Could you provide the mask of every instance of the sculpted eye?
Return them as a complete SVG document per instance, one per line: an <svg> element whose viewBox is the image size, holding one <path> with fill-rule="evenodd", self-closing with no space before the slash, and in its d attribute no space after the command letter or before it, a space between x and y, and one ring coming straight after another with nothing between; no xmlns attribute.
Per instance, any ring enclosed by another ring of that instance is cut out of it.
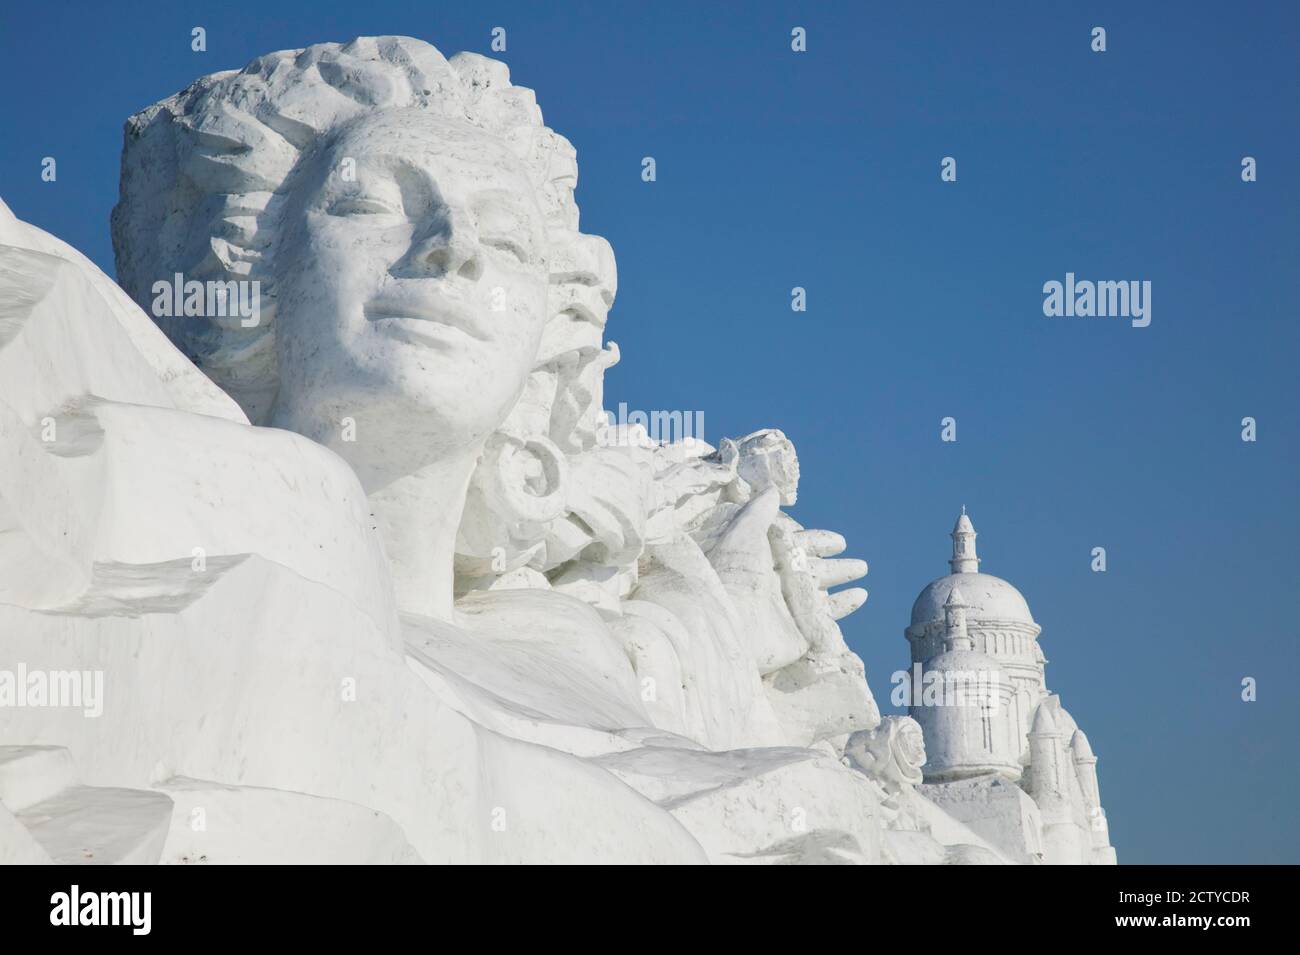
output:
<svg viewBox="0 0 1300 955"><path fill-rule="evenodd" d="M483 245L509 253L521 263L526 263L530 260L527 251L522 245L508 236L488 236L481 239Z"/></svg>
<svg viewBox="0 0 1300 955"><path fill-rule="evenodd" d="M384 215L401 215L400 211L386 202L371 197L357 196L347 196L333 201L326 209L327 214L337 216Z"/></svg>

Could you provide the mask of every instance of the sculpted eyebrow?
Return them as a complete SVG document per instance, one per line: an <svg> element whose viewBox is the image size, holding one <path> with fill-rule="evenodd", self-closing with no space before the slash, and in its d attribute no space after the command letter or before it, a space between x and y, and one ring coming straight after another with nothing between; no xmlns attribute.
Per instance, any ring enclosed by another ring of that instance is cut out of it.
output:
<svg viewBox="0 0 1300 955"><path fill-rule="evenodd" d="M517 220L521 226L527 221L527 210L523 203L512 193L499 189L493 188L479 192L475 198L475 205L478 210L504 211Z"/></svg>

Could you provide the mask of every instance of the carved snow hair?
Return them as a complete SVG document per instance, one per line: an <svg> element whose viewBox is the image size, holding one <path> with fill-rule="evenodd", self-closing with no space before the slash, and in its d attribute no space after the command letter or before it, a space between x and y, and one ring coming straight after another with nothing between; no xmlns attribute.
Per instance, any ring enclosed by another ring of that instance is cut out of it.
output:
<svg viewBox="0 0 1300 955"><path fill-rule="evenodd" d="M532 91L511 85L505 64L468 52L447 59L429 43L406 37L362 37L345 44L328 43L259 56L241 70L214 73L130 117L126 124L119 199L111 217L118 281L137 303L149 311L154 283L180 273L186 281L259 281L262 306L257 327L241 327L238 318L156 318L171 340L242 406L253 422L264 422L278 389L275 350L276 258L282 210L293 190L300 163L334 128L368 112L414 107L428 110L442 119L468 123L503 141L523 164L532 181L556 249L586 247L584 258L607 259L612 272L612 255L588 248L595 237L580 236L573 193L578 173L572 144L544 125ZM588 269L580 282L600 288L597 298L606 312L613 296L613 280L598 281ZM573 282L572 254L558 254L556 284Z"/></svg>

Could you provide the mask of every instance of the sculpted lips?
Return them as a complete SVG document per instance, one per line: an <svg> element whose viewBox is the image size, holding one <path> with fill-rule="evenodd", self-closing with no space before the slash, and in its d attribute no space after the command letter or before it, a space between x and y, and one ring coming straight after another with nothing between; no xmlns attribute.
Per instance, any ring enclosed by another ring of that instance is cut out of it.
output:
<svg viewBox="0 0 1300 955"><path fill-rule="evenodd" d="M430 344L446 344L448 340L447 331L458 332L480 341L485 341L487 336L476 320L472 309L465 303L452 298L443 290L433 293L422 290L415 292L397 290L372 299L364 308L365 319L396 333L401 337L414 339Z"/></svg>

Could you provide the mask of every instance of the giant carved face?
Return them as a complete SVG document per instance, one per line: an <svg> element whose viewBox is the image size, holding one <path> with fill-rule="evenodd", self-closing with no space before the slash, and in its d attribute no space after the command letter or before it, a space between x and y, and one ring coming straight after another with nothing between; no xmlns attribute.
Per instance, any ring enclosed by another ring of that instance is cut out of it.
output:
<svg viewBox="0 0 1300 955"><path fill-rule="evenodd" d="M307 433L347 457L370 492L421 465L473 447L504 420L532 369L546 316L547 286L546 232L534 189L521 163L501 141L467 124L441 120L418 108L371 113L341 128L307 156L288 204L276 258L277 292L276 328L280 387L276 425ZM351 441L339 422L355 422Z"/></svg>

